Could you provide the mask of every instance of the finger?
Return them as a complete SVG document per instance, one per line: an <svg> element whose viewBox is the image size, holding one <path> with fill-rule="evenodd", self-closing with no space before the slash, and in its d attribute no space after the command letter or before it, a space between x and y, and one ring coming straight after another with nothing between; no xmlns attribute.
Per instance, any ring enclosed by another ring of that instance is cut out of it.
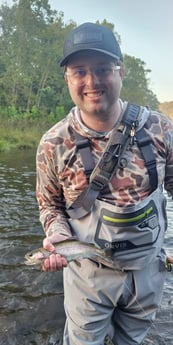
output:
<svg viewBox="0 0 173 345"><path fill-rule="evenodd" d="M56 263L56 268L57 270L61 270L65 267L66 267L68 263L67 264L67 260L59 254L57 254L55 255ZM53 266L52 268L54 268Z"/></svg>
<svg viewBox="0 0 173 345"><path fill-rule="evenodd" d="M60 255L59 254L53 255L55 254L51 254L49 260L50 258L50 271L53 272L57 270L61 270L62 268L62 259Z"/></svg>
<svg viewBox="0 0 173 345"><path fill-rule="evenodd" d="M62 265L62 267L67 267L68 263L66 259L63 257L61 257Z"/></svg>
<svg viewBox="0 0 173 345"><path fill-rule="evenodd" d="M47 272L50 270L50 263L49 258L48 258L44 260L42 264L41 269L42 271Z"/></svg>
<svg viewBox="0 0 173 345"><path fill-rule="evenodd" d="M44 248L49 251L52 252L56 249L55 248L54 245L50 242L48 238L44 238L43 243L43 248Z"/></svg>
<svg viewBox="0 0 173 345"><path fill-rule="evenodd" d="M51 254L49 258L45 259L41 267L42 271L46 272L51 271L49 272L54 272L58 270L62 270L64 266L65 268L67 265L68 264L66 259L60 255L58 254Z"/></svg>
<svg viewBox="0 0 173 345"><path fill-rule="evenodd" d="M172 264L173 264L173 257L167 256L167 261Z"/></svg>
<svg viewBox="0 0 173 345"><path fill-rule="evenodd" d="M46 272L50 271L53 272L59 270L60 270L64 267L66 267L68 263L66 259L59 254L51 254L49 258L46 258L43 262L42 266L42 270Z"/></svg>

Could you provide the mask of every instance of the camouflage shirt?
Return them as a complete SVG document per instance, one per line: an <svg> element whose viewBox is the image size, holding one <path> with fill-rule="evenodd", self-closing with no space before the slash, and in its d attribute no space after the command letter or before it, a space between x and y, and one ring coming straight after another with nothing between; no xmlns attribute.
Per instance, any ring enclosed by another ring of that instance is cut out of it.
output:
<svg viewBox="0 0 173 345"><path fill-rule="evenodd" d="M96 132L85 127L80 120L80 112L78 108L74 107L67 116L66 118L59 122L44 134L40 142L37 153L37 188L36 193L39 206L41 223L46 234L48 236L55 232L67 236L71 236L70 229L65 212L66 207L73 203L87 186L88 184L80 154L76 147L75 139L73 129L85 137L89 138L93 158L96 165L104 149L112 132L105 133ZM148 174L144 161L138 148L134 141L134 144L128 147L123 157L126 158L127 163L125 168L117 169L107 188L102 192L101 197L109 202L119 206L128 206L138 203L151 193ZM146 122L145 127L153 142L153 148L156 159L159 185L163 185L168 192L173 196L173 123L164 115L154 111L149 112L146 108L143 108L139 122L139 128Z"/></svg>

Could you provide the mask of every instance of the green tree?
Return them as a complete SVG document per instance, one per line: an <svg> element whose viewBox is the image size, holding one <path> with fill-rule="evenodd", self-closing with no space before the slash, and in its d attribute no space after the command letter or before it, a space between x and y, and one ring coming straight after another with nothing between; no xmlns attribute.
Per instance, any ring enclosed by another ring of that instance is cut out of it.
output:
<svg viewBox="0 0 173 345"><path fill-rule="evenodd" d="M125 55L124 58L125 73L125 77L123 82L123 86L121 95L124 100L127 100L131 102L136 103L143 105L147 105L151 107L151 108L158 109L159 103L155 94L149 88L149 80L147 74L151 72L151 70L147 69L146 68L146 64L141 59L137 58L127 55Z"/></svg>
<svg viewBox="0 0 173 345"><path fill-rule="evenodd" d="M68 25L64 25L63 20L63 13L51 10L48 0L41 1L35 0L20 0L18 4L14 3L12 7L2 6L0 10L0 27L1 31L0 44L2 55L0 58L0 93L1 103L5 106L14 106L22 111L31 110L34 106L41 110L48 112L56 109L59 104L64 89L63 72L59 66L59 61L62 54L63 41L66 34L75 24L72 20ZM2 62L6 61L5 66Z"/></svg>
<svg viewBox="0 0 173 345"><path fill-rule="evenodd" d="M64 24L64 16L63 12L52 11L48 0L13 0L13 5L10 7L4 4L0 8L0 105L6 107L11 107L20 113L26 111L36 115L37 111L44 114L56 113L57 109L61 109L61 115L63 106L66 114L73 104L68 93L67 87L63 79L63 71L59 66L59 62L62 55L62 49L64 40L68 32L77 25L71 20L68 24ZM122 99L157 108L158 102L156 97L153 93L149 86L148 74L150 71L146 69L145 63L137 58L125 55L124 60L126 71L126 76L123 83L122 95ZM115 30L114 24L110 23L105 19L100 24L107 26L114 32L119 42L121 42L120 36Z"/></svg>

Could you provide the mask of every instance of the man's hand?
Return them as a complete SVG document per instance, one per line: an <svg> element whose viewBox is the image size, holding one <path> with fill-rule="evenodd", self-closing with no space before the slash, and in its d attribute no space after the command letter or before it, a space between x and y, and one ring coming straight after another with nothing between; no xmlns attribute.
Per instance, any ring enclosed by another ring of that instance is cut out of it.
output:
<svg viewBox="0 0 173 345"><path fill-rule="evenodd" d="M169 256L167 256L167 262L173 264L173 257Z"/></svg>
<svg viewBox="0 0 173 345"><path fill-rule="evenodd" d="M59 254L54 254L55 248L53 244L53 243L57 243L68 238L64 236L58 234L54 234L49 237L45 238L43 241L43 246L44 248L52 253L49 258L46 258L43 263L42 266L42 271L48 272L49 271L54 272L58 270L60 270L67 266L67 261L64 257Z"/></svg>

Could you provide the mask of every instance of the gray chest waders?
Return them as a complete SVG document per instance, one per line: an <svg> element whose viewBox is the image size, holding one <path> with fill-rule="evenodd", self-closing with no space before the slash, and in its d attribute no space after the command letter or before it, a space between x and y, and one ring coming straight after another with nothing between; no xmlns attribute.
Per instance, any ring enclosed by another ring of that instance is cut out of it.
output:
<svg viewBox="0 0 173 345"><path fill-rule="evenodd" d="M141 108L133 104L128 104L119 121L116 126L100 159L95 167L93 161L90 149L89 140L75 132L77 147L81 155L86 174L89 180L89 186L79 197L66 211L69 216L69 222L75 235L81 240L94 243L99 247L111 249L113 258L117 265L117 269L139 269L154 258L159 252L163 243L164 231L166 227L165 221L166 217L165 212L165 199L161 190L158 186L158 180L155 157L151 145L152 141L146 132L144 128L136 131L138 124L138 118ZM150 184L152 189L151 195L139 204L131 207L119 207L110 204L99 199L99 193L106 187L115 171L118 166L123 168L122 155L128 145L133 143L134 135L148 171Z"/></svg>

